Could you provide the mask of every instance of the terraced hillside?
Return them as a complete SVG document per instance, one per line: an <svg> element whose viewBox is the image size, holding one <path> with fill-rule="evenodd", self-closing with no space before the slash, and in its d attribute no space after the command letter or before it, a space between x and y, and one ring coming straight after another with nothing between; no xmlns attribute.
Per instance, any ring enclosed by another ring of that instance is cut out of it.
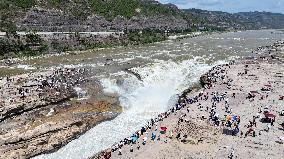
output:
<svg viewBox="0 0 284 159"><path fill-rule="evenodd" d="M185 30L189 28L189 22L183 18L184 14L174 5L164 5L152 0L109 0L105 1L101 0L53 0L49 1L37 0L3 0L0 2L1 10L1 26L0 30L4 31L14 29L25 31L25 30L48 31L95 31L118 30L154 29Z"/></svg>

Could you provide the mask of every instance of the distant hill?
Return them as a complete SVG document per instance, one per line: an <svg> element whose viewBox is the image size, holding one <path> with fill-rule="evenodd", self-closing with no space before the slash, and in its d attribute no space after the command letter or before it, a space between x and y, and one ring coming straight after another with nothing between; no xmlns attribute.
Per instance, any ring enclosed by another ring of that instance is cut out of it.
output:
<svg viewBox="0 0 284 159"><path fill-rule="evenodd" d="M167 5L151 0L0 0L0 31L8 32L8 36L0 37L0 58L6 58L22 56L31 56L49 53L57 53L74 50L83 50L104 47L136 45L166 40L165 30L172 32L190 31L191 27L190 23L184 18L185 14L174 5L168 4ZM76 32L105 32L103 31L124 31L124 34L112 34L108 36L101 34L80 34ZM66 34L49 34L37 35L32 32L75 32ZM13 34L17 31L22 31L31 32L27 35L21 35Z"/></svg>
<svg viewBox="0 0 284 159"><path fill-rule="evenodd" d="M73 50L83 50L104 47L136 45L166 40L169 34L174 34L182 32L190 32L199 30L206 31L215 31L234 30L257 29L270 28L275 29L284 28L284 15L282 14L263 12L250 12L233 14L217 11L209 11L197 9L191 9L181 10L172 4L162 4L153 0L0 0L0 32L8 32L7 36L0 36L0 59L12 57L38 55L48 53L58 53ZM102 34L92 35L78 34L78 32L103 32L106 31L123 31L123 34L106 36ZM37 35L32 32L72 32L74 33L63 34ZM17 31L22 31L31 32L27 35L21 36L14 34Z"/></svg>
<svg viewBox="0 0 284 159"><path fill-rule="evenodd" d="M100 31L117 30L121 31L130 30L142 30L146 29L157 30L188 31L195 30L199 28L206 28L223 30L224 29L239 29L284 28L284 14L264 12L245 12L233 14L217 11L209 11L197 9L191 9L179 10L175 5L169 4L162 4L153 0L47 0L0 0L0 31L18 30L19 31L29 31L31 30L38 31Z"/></svg>
<svg viewBox="0 0 284 159"><path fill-rule="evenodd" d="M259 29L266 28L279 29L284 28L284 15L279 13L261 12L245 12L235 13L233 14L225 12L217 11L210 11L198 9L184 9L183 12L190 18L188 19L192 19L193 24L199 26L213 26L222 28L241 29Z"/></svg>
<svg viewBox="0 0 284 159"><path fill-rule="evenodd" d="M190 28L189 22L184 19L184 14L175 6L170 4L166 5L160 3L152 0L48 0L50 1L42 0L0 0L0 15L1 19L0 24L0 30L9 30L12 24L18 30L24 31L25 30L48 31L95 31L118 30L154 29L185 30Z"/></svg>

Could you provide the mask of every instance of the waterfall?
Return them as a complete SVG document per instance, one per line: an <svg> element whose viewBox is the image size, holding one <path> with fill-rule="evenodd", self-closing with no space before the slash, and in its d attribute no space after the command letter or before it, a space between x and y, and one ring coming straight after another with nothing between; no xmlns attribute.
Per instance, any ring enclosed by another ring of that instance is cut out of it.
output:
<svg viewBox="0 0 284 159"><path fill-rule="evenodd" d="M175 102L177 94L182 92L182 91L198 81L200 76L211 68L212 66L203 63L197 62L196 58L191 60L186 60L181 62L167 61L161 61L141 67L130 69L134 72L140 75L141 79L137 79L135 75L124 72L119 73L120 78L102 78L101 82L106 93L115 93L119 95L120 102L124 110L118 117L110 121L107 121L99 124L85 133L85 134L74 140L56 152L51 154L47 154L35 157L39 159L53 159L57 158L64 159L80 159L89 157L96 153L113 145L113 144L130 135L137 130L151 119L155 117L159 114L169 109Z"/></svg>

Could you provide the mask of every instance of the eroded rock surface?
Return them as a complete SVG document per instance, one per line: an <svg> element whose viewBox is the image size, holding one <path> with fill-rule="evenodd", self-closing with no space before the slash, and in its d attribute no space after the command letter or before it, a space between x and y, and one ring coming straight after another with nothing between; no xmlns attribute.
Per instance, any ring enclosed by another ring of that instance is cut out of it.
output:
<svg viewBox="0 0 284 159"><path fill-rule="evenodd" d="M115 96L106 96L102 93L100 83L94 79L87 79L84 72L73 69L65 69L57 71L52 71L15 76L7 78L1 80L1 107L0 138L0 158L28 158L43 153L53 152L88 130L100 122L111 119L117 116L121 110ZM75 85L85 91L84 97L74 89ZM21 88L24 88L23 93Z"/></svg>

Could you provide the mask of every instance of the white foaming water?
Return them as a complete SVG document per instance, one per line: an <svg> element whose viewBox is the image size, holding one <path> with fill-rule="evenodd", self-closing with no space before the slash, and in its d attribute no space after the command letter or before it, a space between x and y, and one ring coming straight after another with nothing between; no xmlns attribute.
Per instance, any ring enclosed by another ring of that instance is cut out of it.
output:
<svg viewBox="0 0 284 159"><path fill-rule="evenodd" d="M36 69L36 68L29 65L26 65L18 64L16 67L20 69L29 70Z"/></svg>
<svg viewBox="0 0 284 159"><path fill-rule="evenodd" d="M134 132L158 114L168 110L173 103L170 99L174 100L176 95L192 84L197 82L200 76L211 68L212 66L196 62L196 60L188 60L178 63L171 61L161 61L142 68L133 68L132 71L140 74L142 81L138 80L135 76L124 73L123 77L124 81L118 81L115 79L109 79L105 78L101 80L106 92L112 93L116 93L120 96L119 100L124 109L124 110L119 116L112 120L101 123L96 126L77 139L72 141L68 144L56 152L51 154L43 155L36 157L38 159L80 159L89 157L102 150L108 148L115 143L126 137L130 136Z"/></svg>
<svg viewBox="0 0 284 159"><path fill-rule="evenodd" d="M79 87L74 87L74 89L76 92L77 96L77 100L84 100L89 98L89 96L88 96L86 91Z"/></svg>

